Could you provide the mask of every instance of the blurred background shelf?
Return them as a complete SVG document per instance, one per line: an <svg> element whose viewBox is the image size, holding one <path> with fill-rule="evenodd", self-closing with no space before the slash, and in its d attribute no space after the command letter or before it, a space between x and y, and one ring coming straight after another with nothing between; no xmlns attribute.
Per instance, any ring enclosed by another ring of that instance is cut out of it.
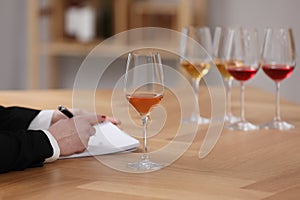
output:
<svg viewBox="0 0 300 200"><path fill-rule="evenodd" d="M41 53L45 55L58 56L60 55L65 56L79 56L86 55L97 45L102 41L100 40L95 40L87 44L78 43L77 41L57 41L49 43L43 44L41 46Z"/></svg>
<svg viewBox="0 0 300 200"><path fill-rule="evenodd" d="M205 0L167 0L163 1L153 0L28 0L28 39L29 43L28 56L28 89L35 89L41 88L40 79L40 59L41 55L46 56L45 60L47 70L46 75L46 88L60 88L57 78L57 73L59 66L57 58L62 56L75 57L79 56L84 57L97 45L105 39L113 35L132 28L150 26L168 28L180 31L181 27L189 25L204 25L205 16ZM68 8L73 5L89 5L95 12L96 23L95 26L95 38L87 42L78 41L77 39L71 38L66 34L66 13ZM46 22L47 25L43 27L41 21ZM47 35L46 39L40 37L45 37L43 35ZM40 33L44 31L44 34Z"/></svg>
<svg viewBox="0 0 300 200"><path fill-rule="evenodd" d="M106 0L50 0L46 1L36 0L28 0L28 22L29 26L28 31L29 50L28 55L28 80L29 78L28 88L33 89L41 88L40 79L40 59L41 55L45 56L47 68L46 77L47 81L46 86L48 88L55 88L59 87L57 80L57 75L58 67L57 58L60 56L85 56L98 44L106 37L114 34L113 30L120 32L126 30L126 18L122 15L126 14L128 0L116 0L112 1ZM71 6L77 6L80 8L84 5L88 5L93 11L95 21L93 25L95 33L91 41L87 41L83 42L71 37L66 34L66 13ZM47 26L42 27L44 21L45 25L46 20ZM118 10L118 12L114 12L114 10Z"/></svg>

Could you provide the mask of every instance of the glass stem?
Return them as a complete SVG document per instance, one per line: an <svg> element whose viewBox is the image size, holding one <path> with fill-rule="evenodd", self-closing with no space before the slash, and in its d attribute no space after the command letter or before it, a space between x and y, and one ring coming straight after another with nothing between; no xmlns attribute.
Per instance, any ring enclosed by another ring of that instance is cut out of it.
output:
<svg viewBox="0 0 300 200"><path fill-rule="evenodd" d="M149 160L148 153L147 137L147 127L149 116L147 115L143 116L142 115L142 119L143 135L143 151L142 160Z"/></svg>
<svg viewBox="0 0 300 200"><path fill-rule="evenodd" d="M275 82L276 87L276 91L275 104L275 116L274 120L278 121L282 120L280 118L280 84L279 82Z"/></svg>
<svg viewBox="0 0 300 200"><path fill-rule="evenodd" d="M231 108L231 93L232 83L232 79L228 79L226 80L225 81L225 86L226 94L225 92L226 98L226 102L227 100L226 105L227 105L226 108L226 115L228 118L228 120L231 120L229 119L232 115Z"/></svg>
<svg viewBox="0 0 300 200"><path fill-rule="evenodd" d="M243 122L247 121L245 119L244 102L244 96L245 86L243 81L241 81L240 84L240 93L242 94L240 94L241 110L241 121Z"/></svg>
<svg viewBox="0 0 300 200"><path fill-rule="evenodd" d="M192 117L195 117L195 120L198 116L199 115L200 115L199 99L199 90L200 80L202 79L194 79L192 80L193 84L193 86L192 84L194 90L195 96L196 104L198 108L195 110L198 110L198 112L194 111L193 110Z"/></svg>

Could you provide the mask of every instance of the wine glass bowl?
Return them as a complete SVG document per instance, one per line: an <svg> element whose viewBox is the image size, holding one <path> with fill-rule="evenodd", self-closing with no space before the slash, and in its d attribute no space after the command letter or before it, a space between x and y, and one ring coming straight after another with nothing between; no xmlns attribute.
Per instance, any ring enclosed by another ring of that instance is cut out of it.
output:
<svg viewBox="0 0 300 200"><path fill-rule="evenodd" d="M200 62L195 61L191 62L184 60L181 63L182 68L183 68L188 75L193 79L199 80L200 81L202 77L203 77L209 72L210 64L211 63L206 63L199 61Z"/></svg>
<svg viewBox="0 0 300 200"><path fill-rule="evenodd" d="M163 72L160 53L149 49L146 50L139 50L129 53L126 65L125 81L124 86L125 97L129 103L139 115L142 121L143 133L143 153L140 161L132 163L128 163L128 167L138 170L153 170L161 168L162 164L150 161L150 157L148 152L147 133L147 127L151 111L157 105L158 105L163 98L164 93L163 76Z"/></svg>
<svg viewBox="0 0 300 200"><path fill-rule="evenodd" d="M245 66L244 65L239 67L238 67L235 65L229 65L229 67L227 69L228 71L236 80L241 81L247 81L251 79L251 78L255 76L255 75L258 70L258 68L257 67Z"/></svg>
<svg viewBox="0 0 300 200"><path fill-rule="evenodd" d="M263 64L262 67L263 70L266 75L273 80L277 82L281 81L289 77L292 73L295 67L293 66L286 65L282 64Z"/></svg>
<svg viewBox="0 0 300 200"><path fill-rule="evenodd" d="M180 43L180 64L182 68L191 80L193 88L195 94L196 102L200 99L198 98L199 92L199 85L201 80L209 71L211 65L210 60L210 56L212 49L212 40L210 30L208 27L199 27L201 28L193 27L184 27L182 30L182 35ZM206 124L210 123L210 119L200 116L200 109L198 105L198 109L194 110L189 118L182 120L185 122L195 122L199 124ZM199 48L200 44L203 48ZM188 39L191 38L193 42Z"/></svg>
<svg viewBox="0 0 300 200"><path fill-rule="evenodd" d="M259 69L260 65L260 57L259 50L258 35L256 29L238 28L240 29L235 29L233 33L233 37L229 46L229 55L230 59L226 66L227 70L231 75L236 80L240 82L240 88L241 92L240 96L241 106L241 118L236 122L227 126L228 129L233 130L239 130L244 131L257 130L259 127L253 124L246 120L245 115L244 106L244 102L245 82L253 78Z"/></svg>
<svg viewBox="0 0 300 200"><path fill-rule="evenodd" d="M275 82L276 89L275 108L275 115L272 121L262 125L261 127L265 129L269 129L288 130L294 128L295 126L286 122L281 120L280 111L280 83L291 75L295 67L295 48L293 34L291 29L287 28L267 28L265 33L265 37L263 46L262 57L262 63L261 65L264 72L267 76Z"/></svg>
<svg viewBox="0 0 300 200"><path fill-rule="evenodd" d="M224 81L231 80L233 80L233 78L229 72L227 71L226 66L226 61L222 61L222 60L217 59L214 61L217 68L223 78Z"/></svg>
<svg viewBox="0 0 300 200"><path fill-rule="evenodd" d="M138 91L137 91L132 94L126 94L126 98L128 101L139 114L141 117L149 115L151 110L155 105L159 104L163 97L163 94L158 94L150 92Z"/></svg>

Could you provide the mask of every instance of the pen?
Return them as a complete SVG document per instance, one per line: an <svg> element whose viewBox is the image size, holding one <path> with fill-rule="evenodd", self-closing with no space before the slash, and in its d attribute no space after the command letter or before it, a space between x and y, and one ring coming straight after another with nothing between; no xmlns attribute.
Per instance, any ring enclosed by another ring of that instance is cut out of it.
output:
<svg viewBox="0 0 300 200"><path fill-rule="evenodd" d="M58 108L59 111L63 113L63 114L69 118L72 118L73 116L73 114L65 107L61 105L59 105Z"/></svg>

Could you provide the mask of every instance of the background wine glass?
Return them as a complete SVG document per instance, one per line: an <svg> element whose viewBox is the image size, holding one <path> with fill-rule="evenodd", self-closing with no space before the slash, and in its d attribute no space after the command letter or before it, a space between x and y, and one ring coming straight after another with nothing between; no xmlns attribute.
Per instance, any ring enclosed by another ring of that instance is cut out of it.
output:
<svg viewBox="0 0 300 200"><path fill-rule="evenodd" d="M181 59L180 62L181 66L191 79L193 88L195 93L196 102L198 102L199 89L199 85L202 78L204 76L207 74L210 68L210 57L212 50L212 41L210 29L207 27L202 27L198 28L194 27L183 27L182 32L183 36L181 37L180 46ZM191 115L188 119L184 119L184 122L196 122L199 124L206 124L210 122L210 119L200 116L200 109L198 106L198 111L193 111ZM188 38L191 38L202 46L207 52L205 52L193 43L189 42Z"/></svg>
<svg viewBox="0 0 300 200"><path fill-rule="evenodd" d="M226 103L225 122L226 122L230 124L240 120L240 118L233 115L231 109L231 91L233 79L232 75L228 72L225 65L229 64L230 60L229 53L229 46L233 38L233 30L229 28L221 27L216 27L215 29L213 41L213 56L215 64L223 79L225 85L226 95Z"/></svg>
<svg viewBox="0 0 300 200"><path fill-rule="evenodd" d="M155 105L159 104L163 97L164 92L163 79L163 72L160 54L151 50L140 50L129 53L126 66L125 81L125 94L128 101L131 105L139 114L142 120L143 132L143 154L140 161L135 163L129 163L128 166L135 169L140 170L149 170L161 168L163 166L159 163L151 162L148 152L147 137L147 124L151 110Z"/></svg>
<svg viewBox="0 0 300 200"><path fill-rule="evenodd" d="M241 106L241 119L234 123L227 126L228 129L233 130L240 130L244 131L255 130L259 127L245 120L245 116L244 105L244 98L245 82L252 78L258 70L260 66L260 59L259 48L258 35L256 29L249 29L241 28L243 29L237 28L239 29L234 29L232 42L229 47L230 53L230 62L226 66L228 71L236 80L240 82L240 86L241 92L240 96Z"/></svg>
<svg viewBox="0 0 300 200"><path fill-rule="evenodd" d="M280 96L279 92L280 88L280 82L285 79L289 77L292 73L295 67L295 50L293 34L291 29L279 28L275 29L271 28L266 29L262 54L262 68L266 75L274 81L276 86L275 114L275 116L272 121L262 125L263 128L268 129L272 129L287 130L295 127L293 125L281 120L280 113Z"/></svg>

